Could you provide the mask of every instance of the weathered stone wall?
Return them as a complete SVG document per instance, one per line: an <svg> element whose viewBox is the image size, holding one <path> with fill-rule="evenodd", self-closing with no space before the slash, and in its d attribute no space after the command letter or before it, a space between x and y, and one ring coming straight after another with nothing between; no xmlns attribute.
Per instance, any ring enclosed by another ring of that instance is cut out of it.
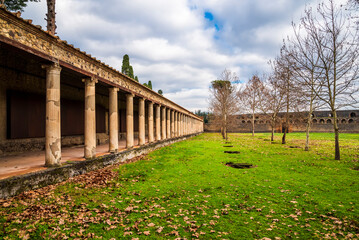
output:
<svg viewBox="0 0 359 240"><path fill-rule="evenodd" d="M119 153L107 155L106 156L74 163L59 167L46 169L42 171L0 180L0 198L7 198L21 193L30 190L39 188L64 181L72 177L102 168L119 162L123 162L128 159L148 153L154 150L185 139L186 139L199 134L194 134L167 140L165 140L150 144L134 149L130 149Z"/></svg>
<svg viewBox="0 0 359 240"><path fill-rule="evenodd" d="M338 124L340 132L347 133L359 133L359 110L341 110L337 112L338 120ZM311 132L334 132L333 127L331 113L330 111L315 111L313 118L313 123L311 127ZM235 123L227 130L230 132L251 133L252 129L252 123L251 125L252 116L248 114L249 115L241 115L235 116ZM290 121L289 132L306 132L306 125L305 120L302 113L290 113ZM258 114L255 118L255 132L271 132L271 127L269 121L266 116L262 114ZM220 128L211 123L211 121L207 124L205 124L205 132L220 132ZM284 113L280 113L278 122L275 128L275 132L282 132L282 125L284 121Z"/></svg>

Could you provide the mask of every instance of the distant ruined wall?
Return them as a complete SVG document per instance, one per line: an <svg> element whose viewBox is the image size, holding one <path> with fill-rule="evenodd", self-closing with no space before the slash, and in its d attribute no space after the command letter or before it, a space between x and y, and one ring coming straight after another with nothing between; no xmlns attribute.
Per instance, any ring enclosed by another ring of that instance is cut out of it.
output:
<svg viewBox="0 0 359 240"><path fill-rule="evenodd" d="M338 123L340 132L347 133L359 133L359 110L342 110L337 112L338 118ZM315 111L313 118L313 123L311 127L311 132L334 132L332 122L331 111ZM235 124L228 129L229 132L248 133L252 132L252 123L251 125L252 116L248 114L244 115L239 115L235 116ZM306 132L306 123L301 114L297 113L290 113L290 121L289 132ZM268 120L264 114L255 115L255 132L271 132L271 127ZM209 123L205 124L204 128L206 132L220 132L220 127L216 126L209 121ZM275 128L275 132L281 133L284 120L284 112L279 114L280 119L277 123Z"/></svg>

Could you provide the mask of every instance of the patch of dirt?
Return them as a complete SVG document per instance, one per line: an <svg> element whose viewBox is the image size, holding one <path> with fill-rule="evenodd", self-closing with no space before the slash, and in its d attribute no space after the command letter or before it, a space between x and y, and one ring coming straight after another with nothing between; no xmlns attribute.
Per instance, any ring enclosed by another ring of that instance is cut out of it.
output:
<svg viewBox="0 0 359 240"><path fill-rule="evenodd" d="M235 154L240 154L240 151L224 151L224 153Z"/></svg>
<svg viewBox="0 0 359 240"><path fill-rule="evenodd" d="M228 145L226 146L222 146L225 147L233 147L233 145Z"/></svg>
<svg viewBox="0 0 359 240"><path fill-rule="evenodd" d="M297 146L287 146L290 148L301 148L303 147Z"/></svg>
<svg viewBox="0 0 359 240"><path fill-rule="evenodd" d="M244 169L258 167L250 163L239 163L227 162L225 165L233 168Z"/></svg>

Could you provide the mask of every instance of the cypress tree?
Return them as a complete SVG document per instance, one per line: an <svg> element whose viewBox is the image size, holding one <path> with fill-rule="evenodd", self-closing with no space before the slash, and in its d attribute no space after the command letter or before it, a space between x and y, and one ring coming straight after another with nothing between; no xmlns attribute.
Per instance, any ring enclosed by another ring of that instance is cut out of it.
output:
<svg viewBox="0 0 359 240"><path fill-rule="evenodd" d="M148 82L149 83L143 83L143 85L151 89L152 91L152 84L150 79Z"/></svg>
<svg viewBox="0 0 359 240"><path fill-rule="evenodd" d="M133 79L134 79L133 67L130 65L129 66L129 72L128 76Z"/></svg>
<svg viewBox="0 0 359 240"><path fill-rule="evenodd" d="M126 53L123 57L122 66L122 68L121 72L126 75L129 76L130 69L129 71L130 64L129 61L129 57Z"/></svg>

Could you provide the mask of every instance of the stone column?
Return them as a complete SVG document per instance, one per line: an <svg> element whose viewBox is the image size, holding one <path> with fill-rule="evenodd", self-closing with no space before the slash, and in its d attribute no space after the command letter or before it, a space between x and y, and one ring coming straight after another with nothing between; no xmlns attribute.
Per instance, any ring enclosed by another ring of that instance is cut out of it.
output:
<svg viewBox="0 0 359 240"><path fill-rule="evenodd" d="M45 166L59 166L61 159L61 119L60 112L61 114L60 103L60 77L61 67L56 63L49 65L43 65L42 67L46 69L46 112L45 135Z"/></svg>
<svg viewBox="0 0 359 240"><path fill-rule="evenodd" d="M153 113L153 102L149 102L148 105L148 137L149 143L154 142L154 130Z"/></svg>
<svg viewBox="0 0 359 240"><path fill-rule="evenodd" d="M166 136L167 134L167 138L171 138L171 111L168 107L167 110L167 115L166 113L167 121L167 128L166 126L167 131Z"/></svg>
<svg viewBox="0 0 359 240"><path fill-rule="evenodd" d="M117 95L118 91L118 88L112 87L113 88L109 88L109 152L115 153L118 152L118 99Z"/></svg>
<svg viewBox="0 0 359 240"><path fill-rule="evenodd" d="M139 101L139 145L144 145L145 143L145 100L144 98L140 98Z"/></svg>
<svg viewBox="0 0 359 240"><path fill-rule="evenodd" d="M187 135L187 126L186 122L187 120L187 116L185 115L183 115L183 135Z"/></svg>
<svg viewBox="0 0 359 240"><path fill-rule="evenodd" d="M162 129L162 138L163 140L166 139L166 107L163 107L162 110L162 123L161 121Z"/></svg>
<svg viewBox="0 0 359 240"><path fill-rule="evenodd" d="M134 95L132 93L128 93L127 95L126 93L126 148L132 148L134 144L134 131L133 112L133 99Z"/></svg>
<svg viewBox="0 0 359 240"><path fill-rule="evenodd" d="M93 78L86 78L85 80L84 78L85 86L85 117L84 136L84 140L85 144L84 153L85 158L92 158L96 156L96 115L95 108L96 104L95 99L95 84L97 81Z"/></svg>
<svg viewBox="0 0 359 240"><path fill-rule="evenodd" d="M177 116L177 137L181 136L181 132L180 123L181 115L178 111Z"/></svg>
<svg viewBox="0 0 359 240"><path fill-rule="evenodd" d="M188 116L184 115L184 135L187 135L187 117Z"/></svg>
<svg viewBox="0 0 359 240"><path fill-rule="evenodd" d="M190 134L194 133L192 131L193 128L192 127L192 120L193 120L191 116L190 118L189 124L190 126Z"/></svg>
<svg viewBox="0 0 359 240"><path fill-rule="evenodd" d="M186 116L186 135L190 134L189 133L189 120L188 122L189 118L190 117Z"/></svg>
<svg viewBox="0 0 359 240"><path fill-rule="evenodd" d="M155 115L156 121L156 140L159 141L161 140L161 130L160 117L160 113L161 107L160 105L156 105L156 117Z"/></svg>
<svg viewBox="0 0 359 240"><path fill-rule="evenodd" d="M172 138L175 137L174 125L175 125L174 115L174 111L172 109L171 112L171 136Z"/></svg>
<svg viewBox="0 0 359 240"><path fill-rule="evenodd" d="M192 134L192 117L190 117L188 122L189 128L189 134Z"/></svg>
<svg viewBox="0 0 359 240"><path fill-rule="evenodd" d="M178 121L179 127L179 135L182 136L183 135L183 131L181 130L183 130L182 125L182 112L181 114L180 112Z"/></svg>
<svg viewBox="0 0 359 240"><path fill-rule="evenodd" d="M175 137L179 136L177 134L177 113L178 112L174 111L174 120L173 118L174 126L174 137Z"/></svg>

